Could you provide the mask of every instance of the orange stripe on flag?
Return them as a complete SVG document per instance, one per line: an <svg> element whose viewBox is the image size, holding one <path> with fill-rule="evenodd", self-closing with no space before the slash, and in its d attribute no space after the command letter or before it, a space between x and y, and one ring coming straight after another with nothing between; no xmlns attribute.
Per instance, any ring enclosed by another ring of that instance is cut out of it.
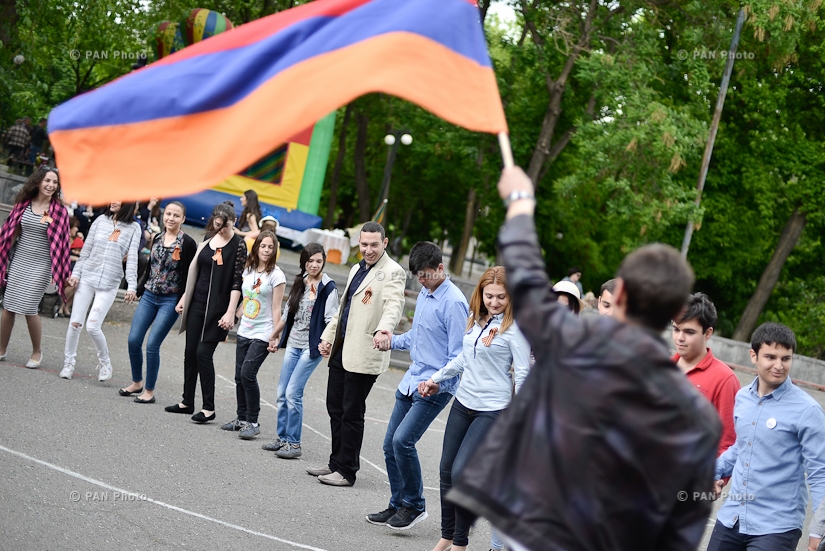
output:
<svg viewBox="0 0 825 551"><path fill-rule="evenodd" d="M296 133L310 126L324 115L366 93L385 92L412 101L448 121L476 131L496 133L507 129L493 70L476 63L429 39L412 33L392 33L361 42L349 47L316 57L287 69L236 104L226 108L198 114L117 126L53 132L49 138L60 154L61 183L67 197L82 203L100 204L112 200L132 201L157 196L185 195L205 189L244 169Z"/></svg>

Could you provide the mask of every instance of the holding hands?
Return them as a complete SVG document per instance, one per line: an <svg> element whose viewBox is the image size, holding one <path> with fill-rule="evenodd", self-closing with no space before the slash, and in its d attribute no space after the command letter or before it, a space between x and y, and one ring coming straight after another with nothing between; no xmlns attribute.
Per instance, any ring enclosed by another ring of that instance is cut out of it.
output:
<svg viewBox="0 0 825 551"><path fill-rule="evenodd" d="M436 383L431 378L426 381L419 383L418 390L419 394L423 397L428 397L437 394L439 390L440 384Z"/></svg>
<svg viewBox="0 0 825 551"><path fill-rule="evenodd" d="M127 291L124 296L124 301L126 304L130 304L136 300L137 300L136 292L134 291Z"/></svg>
<svg viewBox="0 0 825 551"><path fill-rule="evenodd" d="M78 285L79 281L78 277L72 276L67 281L67 285L70 287L75 287Z"/></svg>
<svg viewBox="0 0 825 551"><path fill-rule="evenodd" d="M373 339L373 348L382 351L386 351L390 349L392 340L392 336L390 332L386 330L380 330L374 334Z"/></svg>
<svg viewBox="0 0 825 551"><path fill-rule="evenodd" d="M320 354L325 358L329 358L331 350L331 343L322 340L318 347Z"/></svg>
<svg viewBox="0 0 825 551"><path fill-rule="evenodd" d="M219 320L218 324L220 328L226 330L230 330L234 327L235 319L234 312L230 311L225 313L221 319Z"/></svg>

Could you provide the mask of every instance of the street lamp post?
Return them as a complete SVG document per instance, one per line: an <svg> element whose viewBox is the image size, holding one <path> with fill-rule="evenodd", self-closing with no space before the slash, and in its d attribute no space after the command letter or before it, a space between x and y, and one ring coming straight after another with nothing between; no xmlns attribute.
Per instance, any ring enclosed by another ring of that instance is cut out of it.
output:
<svg viewBox="0 0 825 551"><path fill-rule="evenodd" d="M392 168L396 157L399 144L408 145L412 143L413 139L407 130L394 130L387 134L384 139L385 142L390 148L384 173L381 189L375 211L377 213L388 198L391 175Z"/></svg>

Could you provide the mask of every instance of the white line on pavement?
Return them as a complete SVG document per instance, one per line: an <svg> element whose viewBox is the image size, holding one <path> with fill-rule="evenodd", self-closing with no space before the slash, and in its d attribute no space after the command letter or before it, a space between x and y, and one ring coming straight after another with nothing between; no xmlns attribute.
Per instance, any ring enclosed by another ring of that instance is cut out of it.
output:
<svg viewBox="0 0 825 551"><path fill-rule="evenodd" d="M324 549L302 544L253 530L178 507L137 493L122 489L53 464L35 458L0 445L0 450L46 467L70 476L112 491L131 496L139 496L141 500L156 504L162 507L243 532L286 544L294 547L314 551L326 551Z"/></svg>

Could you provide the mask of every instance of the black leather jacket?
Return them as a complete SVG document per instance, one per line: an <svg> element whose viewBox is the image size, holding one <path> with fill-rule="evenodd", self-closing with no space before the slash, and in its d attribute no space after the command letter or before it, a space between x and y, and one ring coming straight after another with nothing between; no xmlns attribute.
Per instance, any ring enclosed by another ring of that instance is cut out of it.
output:
<svg viewBox="0 0 825 551"><path fill-rule="evenodd" d="M711 512L714 466L722 425L711 404L695 390L671 360L664 340L654 331L604 317L578 318L557 302L549 286L531 216L518 216L508 221L499 238L517 323L532 346L537 362L509 409L503 413L460 476L449 499L489 519L499 529L531 551L639 551L696 550Z"/></svg>

